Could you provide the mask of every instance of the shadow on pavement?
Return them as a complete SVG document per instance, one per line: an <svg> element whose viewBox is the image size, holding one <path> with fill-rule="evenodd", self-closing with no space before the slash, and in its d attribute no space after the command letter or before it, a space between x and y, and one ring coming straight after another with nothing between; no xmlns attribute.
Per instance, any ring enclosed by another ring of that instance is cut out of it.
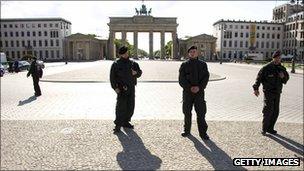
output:
<svg viewBox="0 0 304 171"><path fill-rule="evenodd" d="M288 138L278 134L274 135L267 134L266 136L275 141L283 146L287 149L294 152L295 153L299 154L294 156L301 158L300 159L303 161L304 161L304 147L303 145ZM301 156L298 156L299 155Z"/></svg>
<svg viewBox="0 0 304 171"><path fill-rule="evenodd" d="M195 137L191 135L187 137L193 142L195 147L197 151L209 161L209 163L213 166L214 170L248 170L243 167L237 166L233 166L233 161L229 156L228 154L227 154L222 150L211 140L204 141L207 147L206 147ZM208 146L209 148L209 149L207 148Z"/></svg>
<svg viewBox="0 0 304 171"><path fill-rule="evenodd" d="M116 157L118 163L122 170L156 170L160 168L162 161L159 157L156 156L151 154L149 150L145 147L141 139L137 134L137 133L130 129L127 129L125 135L122 131L117 135L123 147L123 151L118 153Z"/></svg>
<svg viewBox="0 0 304 171"><path fill-rule="evenodd" d="M19 106L21 106L29 103L37 99L36 96L32 95L34 96L32 96L25 100L19 101L18 107Z"/></svg>

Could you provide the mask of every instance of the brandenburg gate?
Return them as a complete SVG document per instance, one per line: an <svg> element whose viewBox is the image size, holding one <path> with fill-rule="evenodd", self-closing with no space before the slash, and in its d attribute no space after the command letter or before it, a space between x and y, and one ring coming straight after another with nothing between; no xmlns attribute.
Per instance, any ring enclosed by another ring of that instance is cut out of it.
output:
<svg viewBox="0 0 304 171"><path fill-rule="evenodd" d="M178 25L176 22L177 18L169 17L154 17L150 15L151 9L147 12L145 5L143 5L139 12L136 8L136 15L132 17L110 17L110 22L108 23L109 29L109 40L108 49L109 47L108 54L110 59L114 59L116 55L115 50L114 41L116 32L121 32L121 38L124 43L126 39L127 32L133 32L133 43L135 50L135 56L138 56L138 32L149 32L149 58L153 57L153 32L160 32L160 56L162 60L165 56L165 33L169 31L172 35L172 45L173 43L172 52L173 58L179 58L178 55L177 27Z"/></svg>

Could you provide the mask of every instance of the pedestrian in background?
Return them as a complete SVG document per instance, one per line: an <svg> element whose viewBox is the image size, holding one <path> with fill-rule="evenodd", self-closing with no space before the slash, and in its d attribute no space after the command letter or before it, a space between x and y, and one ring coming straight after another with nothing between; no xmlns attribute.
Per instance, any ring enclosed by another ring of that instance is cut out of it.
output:
<svg viewBox="0 0 304 171"><path fill-rule="evenodd" d="M30 68L27 74L27 78L28 77L31 75L33 80L34 90L35 92L34 94L37 98L37 96L41 96L41 90L39 84L39 79L42 77L43 73L42 66L40 66L37 62L37 58L35 57L33 57L33 60L30 66Z"/></svg>
<svg viewBox="0 0 304 171"><path fill-rule="evenodd" d="M134 126L130 122L134 112L135 102L135 86L137 83L137 78L141 77L142 72L139 66L136 62L129 59L128 49L126 46L122 46L119 50L119 54L120 58L112 64L110 74L110 78L111 86L117 94L116 113L116 118L114 122L115 124L114 133L120 132L121 127L124 127L134 129Z"/></svg>
<svg viewBox="0 0 304 171"><path fill-rule="evenodd" d="M182 63L179 70L179 83L183 90L183 102L184 124L184 131L181 135L184 137L190 135L192 119L192 114L191 112L194 104L195 110L197 114L197 121L198 129L200 137L204 140L208 140L210 138L207 134L207 130L208 126L205 119L206 109L205 93L204 90L206 87L209 80L209 74L207 66L205 62L198 59L198 52L196 46L191 46L188 50L189 59Z"/></svg>
<svg viewBox="0 0 304 171"><path fill-rule="evenodd" d="M258 73L256 80L254 86L253 84L254 95L258 97L260 93L259 92L259 87L262 82L263 87L264 97L264 105L262 113L263 113L262 132L261 132L264 136L267 132L271 134L275 134L278 132L274 128L276 122L279 114L280 95L282 91L283 84L286 84L289 79L289 75L285 67L281 65L281 52L277 49L272 56L273 60L269 63L262 67Z"/></svg>

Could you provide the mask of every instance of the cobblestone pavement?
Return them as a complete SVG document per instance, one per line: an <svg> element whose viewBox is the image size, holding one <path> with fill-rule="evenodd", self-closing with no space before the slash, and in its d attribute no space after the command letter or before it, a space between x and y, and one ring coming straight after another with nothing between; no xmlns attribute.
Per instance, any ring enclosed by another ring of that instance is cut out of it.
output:
<svg viewBox="0 0 304 171"><path fill-rule="evenodd" d="M113 119L116 99L115 93L111 88L109 83L68 83L46 82L40 82L43 95L37 98L33 97L33 90L31 78L26 78L26 72L22 72L17 74L8 74L1 78L1 119L23 119L21 120L35 119ZM263 95L257 98L253 95L252 86L259 68L255 66L251 66L239 64L224 63L223 65L216 63L208 63L210 72L214 73L222 77L227 77L223 80L209 82L206 91L206 98L208 111L206 117L208 120L247 121L260 121L262 117ZM181 97L182 91L181 87L175 82L163 82L159 83L139 82L136 88L136 106L134 115L134 119L183 119ZM281 99L281 110L278 122L286 122L303 123L303 75L297 74L292 74L288 84L284 87ZM44 72L45 77L72 71L78 71L82 69L94 67L101 62L105 62L104 66L105 73L109 68L112 61L97 61L98 62L78 63L70 63L67 65L62 65L47 67ZM166 62L154 61L147 64L147 61L139 61L140 64L147 75L152 72L154 67L159 67L159 63L166 63L169 73L178 72L177 62Z"/></svg>
<svg viewBox="0 0 304 171"><path fill-rule="evenodd" d="M129 170L152 170L156 169L165 170L221 170L225 169L232 170L240 169L261 170L299 170L303 168L303 139L302 124L280 123L277 126L280 134L276 136L262 136L258 131L260 126L260 122L240 122L212 121L208 122L209 128L210 141L202 141L198 135L195 122L192 129L193 136L186 138L180 136L182 121L178 120L145 120L135 121L135 130L128 129L117 135L112 134L112 121L100 120L62 120L52 121L48 120L32 121L13 121L5 120L1 122L1 170L11 169L12 170L76 170L83 169L114 170L118 169ZM242 167L235 167L232 163L233 158L238 158L241 157L268 158L288 158L301 157L300 166L276 167L263 166L255 167L246 166Z"/></svg>
<svg viewBox="0 0 304 171"><path fill-rule="evenodd" d="M97 169L101 170L118 169L129 169L192 170L229 169L272 170L276 169L291 170L299 170L303 168L303 74L291 74L290 80L283 90L281 98L281 111L276 128L280 134L276 136L263 136L259 133L261 126L263 97L254 97L251 87L261 66L229 63L220 64L216 63L208 63L210 72L227 79L209 82L206 91L206 98L208 110L206 117L209 128L208 132L212 141L204 142L198 137L196 122L193 120L192 135L188 138L182 138L180 134L182 130L183 120L181 97L182 89L174 80L180 62L138 61L144 72L143 78L162 78L161 82L139 82L136 91L136 106L133 121L136 130L127 130L117 136L112 133L116 97L108 82L81 82L77 81L68 83L52 82L40 82L42 96L35 98L33 94L32 78L26 78L26 72L21 72L17 74L6 74L1 79L1 170L52 170ZM106 75L112 61L96 61L98 62L72 63L66 65L59 63L46 64L44 72L44 78L54 78L64 80L68 74L71 80L78 78L77 74L82 78L90 77L95 79L97 74ZM260 157L264 158L299 157L301 161L300 166L280 167L234 167L231 160L238 157ZM105 66L101 70L93 71L101 65ZM170 74L163 76L166 70Z"/></svg>

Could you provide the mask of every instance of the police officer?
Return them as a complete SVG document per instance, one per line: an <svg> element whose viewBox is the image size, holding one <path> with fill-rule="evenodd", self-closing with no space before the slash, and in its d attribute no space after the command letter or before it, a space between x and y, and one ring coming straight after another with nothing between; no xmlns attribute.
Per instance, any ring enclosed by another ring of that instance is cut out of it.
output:
<svg viewBox="0 0 304 171"><path fill-rule="evenodd" d="M192 118L192 113L191 113L193 105L197 114L197 123L200 137L204 140L208 140L210 138L207 134L207 130L208 126L205 120L206 108L206 103L204 97L204 89L205 89L209 79L209 74L208 69L206 63L198 59L198 54L196 46L191 46L188 50L189 59L182 63L179 72L179 83L183 90L183 102L184 124L184 132L181 134L184 138L190 134Z"/></svg>
<svg viewBox="0 0 304 171"><path fill-rule="evenodd" d="M137 83L137 78L141 77L142 72L139 66L136 62L129 59L128 49L126 46L122 46L119 50L120 59L114 62L111 67L110 76L111 87L114 89L117 94L116 113L116 118L114 122L115 124L114 133L120 132L120 128L123 127L134 129L134 126L130 124L131 118L134 112L135 102L135 86Z"/></svg>
<svg viewBox="0 0 304 171"><path fill-rule="evenodd" d="M41 96L41 90L39 84L39 79L41 78L42 74L42 70L41 66L37 63L37 58L35 57L33 57L33 60L30 66L30 68L27 74L27 78L28 77L31 75L33 79L33 82L35 94L36 98L38 96Z"/></svg>
<svg viewBox="0 0 304 171"><path fill-rule="evenodd" d="M259 87L262 82L263 87L264 97L263 117L262 128L262 133L264 136L267 132L271 134L276 134L277 132L278 131L274 130L274 126L277 120L279 113L280 93L281 95L282 89L282 85L287 83L289 79L289 75L285 67L281 65L281 52L278 50L274 52L272 56L273 60L269 63L262 67L258 73L255 84L253 86L254 91L254 95L259 96Z"/></svg>

